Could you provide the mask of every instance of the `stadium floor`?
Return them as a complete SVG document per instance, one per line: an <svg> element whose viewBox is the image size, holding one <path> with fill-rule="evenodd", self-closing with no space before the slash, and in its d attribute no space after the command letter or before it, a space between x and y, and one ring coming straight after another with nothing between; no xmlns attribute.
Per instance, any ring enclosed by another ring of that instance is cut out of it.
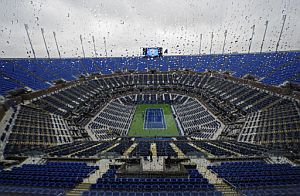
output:
<svg viewBox="0 0 300 196"><path fill-rule="evenodd" d="M137 106L132 123L131 124L128 134L128 136L152 137L155 136L178 136L179 132L177 128L175 120L173 117L172 111L170 105L166 104L141 104ZM155 129L151 128L149 129L143 128L145 127L144 123L144 116L146 113L146 109L150 109L149 108L153 109L157 108L157 109L161 108L163 111L163 113L165 121L165 127L167 128Z"/></svg>

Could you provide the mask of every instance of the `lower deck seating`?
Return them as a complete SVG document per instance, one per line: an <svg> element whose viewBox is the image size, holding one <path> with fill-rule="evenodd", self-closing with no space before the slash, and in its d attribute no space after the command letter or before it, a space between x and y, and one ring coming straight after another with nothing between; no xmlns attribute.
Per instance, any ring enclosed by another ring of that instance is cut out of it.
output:
<svg viewBox="0 0 300 196"><path fill-rule="evenodd" d="M221 193L216 191L213 185L209 183L207 179L202 176L197 169L187 169L188 172L186 177L163 177L165 176L157 177L147 177L143 176L129 177L118 177L116 168L112 167L103 174L102 178L99 178L96 183L91 185L91 191L84 192L83 195L91 195L91 193L98 195L104 194L105 195L113 194L114 195L139 195L139 193L146 195L153 195L154 191L158 195L167 195L170 191L173 195L177 192L181 194L178 195L202 195L207 192L211 193L213 195L222 195Z"/></svg>
<svg viewBox="0 0 300 196"><path fill-rule="evenodd" d="M234 155L233 152L228 151L215 145L213 145L208 142L197 141L193 141L193 144L201 149L202 149L206 152L207 152L212 155L215 156L230 156Z"/></svg>
<svg viewBox="0 0 300 196"><path fill-rule="evenodd" d="M176 157L177 155L177 154L172 148L168 142L158 141L155 142L157 151L157 156L169 156Z"/></svg>
<svg viewBox="0 0 300 196"><path fill-rule="evenodd" d="M223 178L227 182L234 188L239 191L241 191L247 195L250 193L254 195L263 193L264 191L268 191L272 193L281 192L281 191L275 189L281 188L285 190L283 191L288 191L292 192L299 189L300 181L300 167L287 164L268 164L262 161L254 161L252 162L225 162L218 166L208 166L208 170L209 169L218 175L218 177Z"/></svg>
<svg viewBox="0 0 300 196"><path fill-rule="evenodd" d="M99 143L99 142L92 141L88 142L82 142L78 141L71 144L65 144L49 148L46 151L47 154L51 156L67 156L76 153L76 152L84 150L90 147Z"/></svg>
<svg viewBox="0 0 300 196"><path fill-rule="evenodd" d="M59 189L53 188L55 189L47 188L40 188L28 187L10 186L0 186L0 195L4 195L2 196L9 195L36 195L58 196L65 195L66 191L63 189Z"/></svg>
<svg viewBox="0 0 300 196"><path fill-rule="evenodd" d="M131 146L135 146L129 152L129 157L142 157L150 155L150 151L155 152L155 156L164 156L177 157L178 153L174 150L173 145L174 144L183 152L185 156L191 156L222 157L238 156L239 157L247 157L264 156L270 151L276 150L276 148L269 147L265 147L258 145L239 142L231 140L226 141L220 140L209 141L187 140L187 138L183 137L179 140L173 140L169 138L163 138L168 140L163 141L158 138L150 138L146 140L140 140L137 138L125 137L110 141L76 141L72 143L63 144L50 147L46 147L42 145L31 145L27 146L23 145L13 145L7 144L5 148L10 150L10 155L23 155L35 153L40 153L50 157L79 157L108 156L122 156ZM286 150L285 153L289 153Z"/></svg>
<svg viewBox="0 0 300 196"><path fill-rule="evenodd" d="M157 156L167 156L176 157L177 155L177 154L173 149L168 142L159 141L147 142L143 141L145 142L139 142L136 148L131 152L130 156L140 157L141 156L150 156L151 146L152 142L154 144L156 144L156 148Z"/></svg>
<svg viewBox="0 0 300 196"><path fill-rule="evenodd" d="M190 145L186 142L174 142L175 144L186 156L191 155L201 156L204 154L198 150L194 147Z"/></svg>
<svg viewBox="0 0 300 196"><path fill-rule="evenodd" d="M289 195L293 196L294 195L299 195L300 189L300 187L296 187L284 188L277 187L279 188L267 188L252 190L244 190L240 192L244 195L251 196L253 195L257 196L274 195L280 195L284 196Z"/></svg>
<svg viewBox="0 0 300 196"><path fill-rule="evenodd" d="M144 156L150 156L150 150L151 142L141 142L143 143L138 143L137 147L135 148L134 149L130 154L130 156L137 156L135 157Z"/></svg>
<svg viewBox="0 0 300 196"><path fill-rule="evenodd" d="M133 141L129 138L123 138L120 142L119 140L119 144L115 147L107 151L108 154L115 154L120 156L124 154L124 153L133 143Z"/></svg>
<svg viewBox="0 0 300 196"><path fill-rule="evenodd" d="M90 122L88 126L91 131L93 131L94 135L99 139L111 138L112 137L108 137L108 134L125 135L128 130L130 126L131 121L133 117L134 108L136 108L132 105L125 105L118 100L113 100L105 106L103 110L97 115L97 117Z"/></svg>
<svg viewBox="0 0 300 196"><path fill-rule="evenodd" d="M217 132L221 127L221 122L217 119L209 112L207 110L200 102L195 99L191 98L188 98L184 103L178 104L174 104L173 106L175 110L181 125L184 131L185 135L190 135L199 138L206 139L210 139L215 138Z"/></svg>
<svg viewBox="0 0 300 196"><path fill-rule="evenodd" d="M0 171L0 193L3 192L6 194L20 193L41 194L61 195L68 190L73 189L77 185L83 181L83 179L87 177L98 169L98 166L89 166L85 163L75 162L48 162L42 165L30 164L26 164L19 167L15 167L11 170L4 170Z"/></svg>
<svg viewBox="0 0 300 196"><path fill-rule="evenodd" d="M83 196L222 196L222 193L217 191L183 191L185 192L179 191L167 191L155 192L137 191L139 192L133 191L125 191L127 192L121 191L84 191L82 195Z"/></svg>

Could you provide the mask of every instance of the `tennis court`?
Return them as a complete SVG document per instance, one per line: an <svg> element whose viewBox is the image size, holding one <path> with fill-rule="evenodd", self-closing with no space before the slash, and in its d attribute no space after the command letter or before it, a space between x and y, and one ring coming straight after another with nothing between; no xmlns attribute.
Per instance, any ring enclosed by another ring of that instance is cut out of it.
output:
<svg viewBox="0 0 300 196"><path fill-rule="evenodd" d="M164 113L162 108L147 108L145 112L144 121L144 129L166 129L166 123L164 117Z"/></svg>

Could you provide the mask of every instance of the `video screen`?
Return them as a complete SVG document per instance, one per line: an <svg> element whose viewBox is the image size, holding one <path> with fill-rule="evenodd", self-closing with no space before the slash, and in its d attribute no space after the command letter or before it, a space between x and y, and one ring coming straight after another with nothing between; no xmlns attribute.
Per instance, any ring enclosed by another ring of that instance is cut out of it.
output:
<svg viewBox="0 0 300 196"><path fill-rule="evenodd" d="M158 48L148 48L147 51L147 56L152 57L158 56Z"/></svg>
<svg viewBox="0 0 300 196"><path fill-rule="evenodd" d="M151 57L149 58L158 57L162 56L162 48L160 47L153 47L151 48L143 48L143 55L146 57Z"/></svg>

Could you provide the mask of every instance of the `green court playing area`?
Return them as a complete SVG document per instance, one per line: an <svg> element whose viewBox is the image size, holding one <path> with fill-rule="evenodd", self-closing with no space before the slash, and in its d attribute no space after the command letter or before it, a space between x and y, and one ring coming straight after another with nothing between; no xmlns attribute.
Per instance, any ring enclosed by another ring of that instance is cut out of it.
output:
<svg viewBox="0 0 300 196"><path fill-rule="evenodd" d="M150 136L148 137L159 136L178 136L179 134L176 124L175 120L173 117L172 111L170 105L166 104L141 104L137 106L128 134L128 136L140 136L145 137ZM144 118L146 113L146 109L156 109L154 108L159 108L163 110L163 113L166 125L166 129L152 129L154 128L149 129L145 129L143 128L148 126L144 126L145 120Z"/></svg>

